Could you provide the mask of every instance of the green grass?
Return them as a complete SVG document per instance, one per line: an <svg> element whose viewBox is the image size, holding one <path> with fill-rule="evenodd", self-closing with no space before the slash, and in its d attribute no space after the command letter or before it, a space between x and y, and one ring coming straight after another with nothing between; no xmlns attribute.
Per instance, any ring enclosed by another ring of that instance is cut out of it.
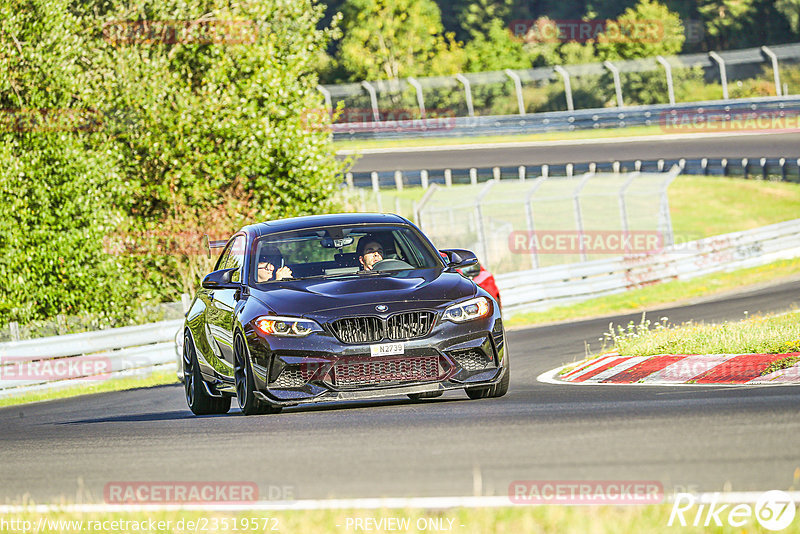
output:
<svg viewBox="0 0 800 534"><path fill-rule="evenodd" d="M680 526L677 519L672 526L668 526L672 508L671 504L640 506L565 506L557 505L492 508L428 510L413 509L379 510L319 510L270 512L258 511L233 513L181 511L163 511L127 513L98 513L52 512L45 515L48 521L82 521L83 532L249 532L318 533L365 532L369 530L355 528L356 520L370 520L370 533L407 532L412 533L445 531L466 534L498 533L555 534L611 534L633 532L694 534L708 532L710 527L702 527L708 505L701 510L695 505L682 514L689 526ZM31 533L42 516L33 512L3 515L0 532L22 532L25 525ZM727 523L731 505L718 515L724 526L712 528L715 533L769 533L757 521L754 514L739 528L730 527ZM80 532L76 525L45 523L41 532ZM397 530L376 527L376 523L390 519L408 521L409 529ZM800 521L795 520L782 533L793 534L800 533ZM145 522L144 529L132 526L131 521ZM699 510L699 527L691 526ZM147 529L149 520L156 529ZM11 521L30 521L27 525Z"/></svg>
<svg viewBox="0 0 800 534"><path fill-rule="evenodd" d="M539 133L535 134L491 136L480 136L463 138L443 137L437 137L395 140L368 140L338 141L334 143L335 150L353 150L379 148L442 146L494 143L504 143L573 140L611 138L662 135L667 133L659 126L636 126L638 127L587 130Z"/></svg>
<svg viewBox="0 0 800 534"><path fill-rule="evenodd" d="M800 217L800 185L794 183L766 181L724 177L680 176L669 187L668 192L673 229L676 237L686 236L696 238L695 236L705 237L755 228Z"/></svg>
<svg viewBox="0 0 800 534"><path fill-rule="evenodd" d="M111 380L99 381L95 384L71 387L58 390L26 393L19 396L4 398L0 399L0 407L72 397L80 395L114 391L120 391L174 383L178 382L174 371L156 371L149 376L141 378L131 377Z"/></svg>
<svg viewBox="0 0 800 534"><path fill-rule="evenodd" d="M781 279L796 278L800 273L800 258L789 260L782 260L761 266L727 272L714 273L689 280L681 281L677 280L640 288L617 294L600 297L571 305L554 307L548 310L516 314L504 321L507 327L520 327L546 323L636 312L669 304L685 302L696 298L705 297L758 284L771 283Z"/></svg>
<svg viewBox="0 0 800 534"><path fill-rule="evenodd" d="M670 325L666 316L654 324L643 316L639 324L631 322L626 326L611 327L605 335L606 342L619 351L621 356L649 356L663 354L742 354L755 353L780 354L800 351L800 311L777 315L761 315L749 317L739 321L708 324L691 322L676 326Z"/></svg>

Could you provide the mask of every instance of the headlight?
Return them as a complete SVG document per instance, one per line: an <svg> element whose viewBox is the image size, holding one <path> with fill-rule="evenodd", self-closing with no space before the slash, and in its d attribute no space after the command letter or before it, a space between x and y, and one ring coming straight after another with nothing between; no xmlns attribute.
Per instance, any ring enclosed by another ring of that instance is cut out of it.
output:
<svg viewBox="0 0 800 534"><path fill-rule="evenodd" d="M315 331L322 331L321 327L314 321L307 319L290 317L268 316L263 316L256 319L254 323L257 330L263 334L268 335L284 337L304 337Z"/></svg>
<svg viewBox="0 0 800 534"><path fill-rule="evenodd" d="M443 315L442 319L460 323L484 317L491 313L492 307L488 298L480 296L451 306L446 309Z"/></svg>

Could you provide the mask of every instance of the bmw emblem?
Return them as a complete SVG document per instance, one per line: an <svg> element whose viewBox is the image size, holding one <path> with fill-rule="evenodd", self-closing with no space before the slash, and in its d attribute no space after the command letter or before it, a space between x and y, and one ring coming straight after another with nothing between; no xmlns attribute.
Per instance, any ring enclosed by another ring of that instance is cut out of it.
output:
<svg viewBox="0 0 800 534"><path fill-rule="evenodd" d="M388 311L388 306L386 305L380 304L375 307L376 311L380 312L384 312Z"/></svg>

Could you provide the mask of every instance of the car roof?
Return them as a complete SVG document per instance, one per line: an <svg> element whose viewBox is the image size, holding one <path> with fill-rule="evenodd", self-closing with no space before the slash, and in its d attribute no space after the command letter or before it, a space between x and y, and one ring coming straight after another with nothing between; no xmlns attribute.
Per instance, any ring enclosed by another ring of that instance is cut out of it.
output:
<svg viewBox="0 0 800 534"><path fill-rule="evenodd" d="M370 213L344 213L340 214L314 215L267 221L246 226L243 230L252 233L256 237L276 232L289 231L312 227L325 226L368 224L409 224L409 221L402 217L394 214Z"/></svg>

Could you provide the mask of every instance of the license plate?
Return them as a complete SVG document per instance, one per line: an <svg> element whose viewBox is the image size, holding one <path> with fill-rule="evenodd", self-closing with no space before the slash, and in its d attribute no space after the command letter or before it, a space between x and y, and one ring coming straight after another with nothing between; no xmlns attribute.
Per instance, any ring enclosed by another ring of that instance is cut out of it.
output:
<svg viewBox="0 0 800 534"><path fill-rule="evenodd" d="M371 354L372 357L380 356L395 355L404 354L404 342L398 342L397 343L393 343L375 344L370 346Z"/></svg>

